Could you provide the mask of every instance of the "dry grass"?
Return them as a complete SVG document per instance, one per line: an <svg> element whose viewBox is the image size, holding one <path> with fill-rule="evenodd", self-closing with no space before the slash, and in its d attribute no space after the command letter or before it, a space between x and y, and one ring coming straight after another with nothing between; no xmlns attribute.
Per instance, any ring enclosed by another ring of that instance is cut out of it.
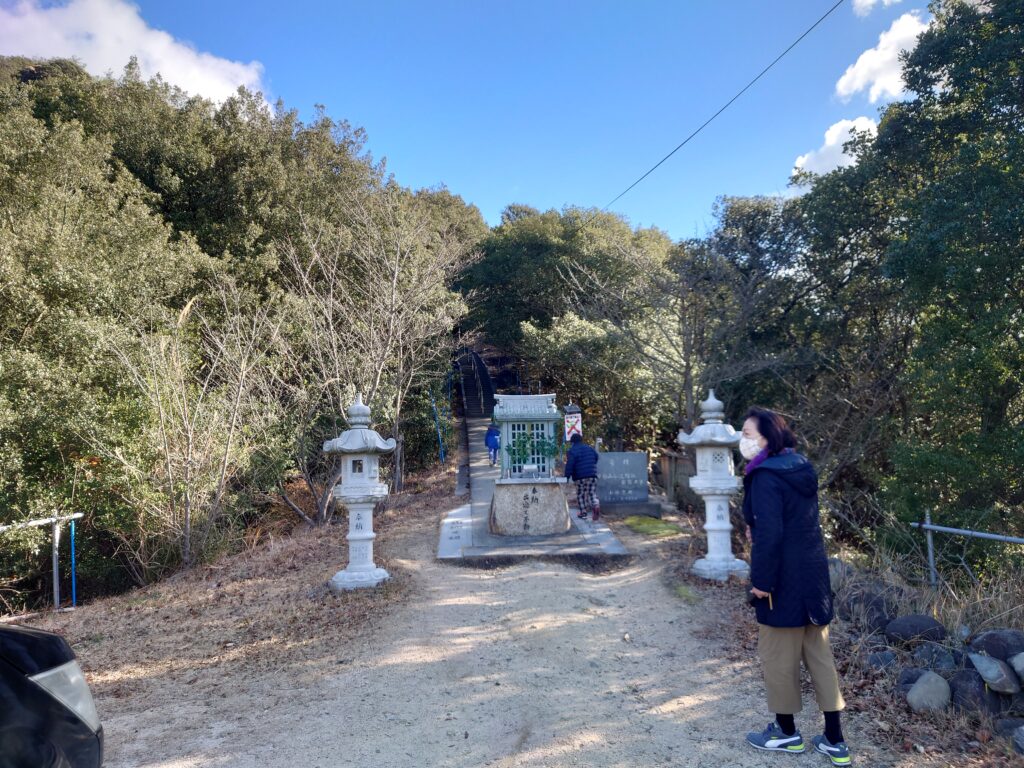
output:
<svg viewBox="0 0 1024 768"><path fill-rule="evenodd" d="M393 577L379 588L332 595L325 584L345 563L344 524L312 529L283 520L266 519L249 537L250 546L215 563L178 574L158 584L87 605L72 613L42 614L27 623L61 633L72 645L86 670L95 694L105 699L131 696L136 705L150 694L162 699L180 685L224 694L214 681L230 680L232 685L244 686L246 678L264 675L269 670L286 670L296 683L327 665L346 663L346 642L373 627L378 616L409 595L413 579L396 556L409 536L423 537L424 529L435 526L441 511L451 504L452 474L441 472L413 479L405 493L391 498L387 508L375 518L377 560Z"/></svg>
<svg viewBox="0 0 1024 768"><path fill-rule="evenodd" d="M924 553L879 549L870 554L844 553L843 559L856 564L859 572L874 574L874 580L885 583L899 613L924 613L934 616L950 630L965 626L975 635L988 629L1003 627L1024 628L1024 563L1008 551L999 569L979 579L962 570L940 575L937 589L931 590L926 581L928 568ZM836 592L841 592L845 585L840 583Z"/></svg>

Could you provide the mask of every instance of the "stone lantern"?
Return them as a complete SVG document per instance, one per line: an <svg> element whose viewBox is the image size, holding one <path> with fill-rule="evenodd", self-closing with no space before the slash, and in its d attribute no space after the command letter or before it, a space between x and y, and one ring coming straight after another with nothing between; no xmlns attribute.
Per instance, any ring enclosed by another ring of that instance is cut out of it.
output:
<svg viewBox="0 0 1024 768"><path fill-rule="evenodd" d="M373 559L373 542L376 536L373 530L373 507L388 496L387 486L379 481L379 456L394 451L397 442L392 438L386 440L370 427L370 408L362 402L361 393L357 393L355 400L348 410L348 421L352 428L344 432L338 437L324 443L323 452L342 454L342 469L341 482L332 489L335 500L347 507L349 519L349 561L347 567L332 578L328 584L333 591L375 586L390 577L387 571L376 566Z"/></svg>
<svg viewBox="0 0 1024 768"><path fill-rule="evenodd" d="M724 423L724 404L716 398L712 389L708 399L700 404L703 423L689 434L679 431L678 443L693 448L696 454L696 475L689 479L690 488L703 498L705 503L708 550L707 556L698 560L692 568L695 575L724 582L732 573L744 577L749 576L749 564L733 556L731 548L730 498L737 494L742 482L735 474L733 450L739 443L740 436L732 426Z"/></svg>

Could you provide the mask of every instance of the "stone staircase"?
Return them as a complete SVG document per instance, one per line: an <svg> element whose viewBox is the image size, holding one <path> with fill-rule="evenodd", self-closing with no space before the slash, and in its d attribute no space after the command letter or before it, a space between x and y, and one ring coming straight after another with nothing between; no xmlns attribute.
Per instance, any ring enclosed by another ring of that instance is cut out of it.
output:
<svg viewBox="0 0 1024 768"><path fill-rule="evenodd" d="M458 359L458 366L462 382L462 391L464 395L464 414L467 419L488 418L492 416L495 403L493 382L486 365L479 354L471 350L464 350Z"/></svg>

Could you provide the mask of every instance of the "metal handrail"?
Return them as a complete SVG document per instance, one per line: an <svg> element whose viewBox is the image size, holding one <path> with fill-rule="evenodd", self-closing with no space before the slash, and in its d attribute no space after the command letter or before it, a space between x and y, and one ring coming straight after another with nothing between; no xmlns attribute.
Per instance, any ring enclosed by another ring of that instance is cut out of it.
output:
<svg viewBox="0 0 1024 768"><path fill-rule="evenodd" d="M479 402L480 406L481 414L485 413L484 395L482 386L482 382L480 374L480 361L477 354L475 352L471 352L471 357Z"/></svg>
<svg viewBox="0 0 1024 768"><path fill-rule="evenodd" d="M1024 544L1024 538L1008 536L986 532L942 526L932 524L930 510L926 510L924 522L911 522L910 526L926 531L927 548L930 577L930 585L935 589L938 580L934 549L933 532L936 532L1015 544Z"/></svg>
<svg viewBox="0 0 1024 768"><path fill-rule="evenodd" d="M23 522L14 524L0 525L0 532L11 530L35 527L80 519L84 517L84 513L75 513L67 516L60 516Z"/></svg>
<svg viewBox="0 0 1024 768"><path fill-rule="evenodd" d="M495 394L494 383L486 363L482 356L478 353L474 352L474 359L479 367L480 375L481 393L482 407L485 413L489 409L493 411L495 404ZM486 380L488 384L486 392L482 389L482 383Z"/></svg>
<svg viewBox="0 0 1024 768"><path fill-rule="evenodd" d="M462 363L463 357L459 357L457 363L459 373L458 382L461 393L464 410L468 409L468 404L466 396L465 379ZM467 414L463 412L464 421Z"/></svg>

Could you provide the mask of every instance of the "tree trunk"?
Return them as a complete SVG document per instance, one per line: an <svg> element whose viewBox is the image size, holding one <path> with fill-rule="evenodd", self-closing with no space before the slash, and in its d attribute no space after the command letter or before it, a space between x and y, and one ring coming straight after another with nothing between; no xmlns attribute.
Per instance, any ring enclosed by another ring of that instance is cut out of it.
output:
<svg viewBox="0 0 1024 768"><path fill-rule="evenodd" d="M397 446L395 451L394 474L394 481L393 486L396 493L402 492L404 488L404 482L403 478L404 472L404 437L400 434L396 437Z"/></svg>

